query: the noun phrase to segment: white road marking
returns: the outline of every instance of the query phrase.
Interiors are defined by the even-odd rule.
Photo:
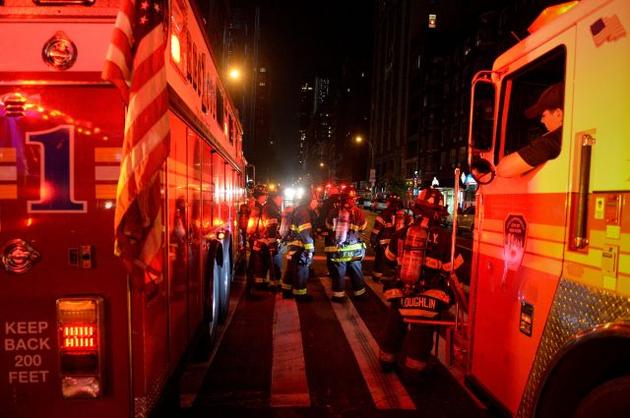
[[[377,409],[403,409],[412,410],[417,408],[395,373],[382,373],[378,359],[379,348],[376,341],[373,337],[351,302],[347,302],[342,304],[332,303],[333,309],[354,354],[360,369]],[[320,280],[325,289],[328,296],[333,296],[329,281]]]
[[[307,380],[301,330],[297,305],[293,299],[284,299],[280,293],[276,294],[273,327],[273,354],[271,388],[271,407],[310,407],[310,398]]]

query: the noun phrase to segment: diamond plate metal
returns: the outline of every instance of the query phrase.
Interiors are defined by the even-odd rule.
[[[565,347],[579,334],[600,325],[630,318],[630,298],[624,297],[599,289],[591,287],[566,279],[561,279],[556,294],[527,383],[521,401],[517,415],[518,418],[528,418],[532,417],[541,385],[547,375],[550,366],[559,352]]]
[[[160,398],[163,389],[167,379],[167,374],[165,370],[159,378],[155,379],[150,386],[149,390],[147,391],[146,396],[134,398],[134,418],[146,418],[156,405]]]

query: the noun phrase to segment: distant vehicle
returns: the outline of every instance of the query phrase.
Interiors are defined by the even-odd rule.
[[[377,198],[371,202],[371,209],[376,212],[381,212],[385,209],[387,208],[387,202],[386,200],[381,198]]]
[[[474,228],[475,206],[469,206],[463,210],[461,214],[458,215],[457,221],[457,225],[458,231],[472,232]]]
[[[357,206],[366,209],[370,208],[372,203],[370,199],[363,197],[361,197],[357,199]]]

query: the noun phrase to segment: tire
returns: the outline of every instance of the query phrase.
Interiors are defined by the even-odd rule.
[[[208,254],[206,262],[206,267],[204,279],[204,321],[208,326],[208,333],[212,338],[214,335],[219,322],[220,312],[220,298],[221,270],[216,261],[216,255],[211,249]]]
[[[219,301],[219,315],[218,317],[219,323],[224,323],[227,317],[229,307],[231,280],[232,276],[231,267],[231,243],[229,237],[222,247],[223,254],[222,261],[222,265],[220,269]]]
[[[630,409],[630,375],[611,380],[597,387],[589,393],[580,401],[572,418],[620,418],[628,416]]]

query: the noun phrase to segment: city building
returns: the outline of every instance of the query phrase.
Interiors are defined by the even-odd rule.
[[[376,0],[376,9],[370,128],[370,135],[376,150],[377,190],[385,193],[395,184],[404,181],[409,191],[415,193],[420,187],[432,185],[441,189],[451,205],[454,183],[454,168],[459,167],[464,175],[458,181],[468,178],[467,155],[467,144],[471,79],[477,71],[490,68],[495,57],[516,43],[525,33],[527,26],[545,7],[558,2],[546,0],[513,0],[509,1],[487,0],[472,2],[460,0]],[[472,198],[473,193],[468,193],[467,198],[463,193],[461,199]]]

